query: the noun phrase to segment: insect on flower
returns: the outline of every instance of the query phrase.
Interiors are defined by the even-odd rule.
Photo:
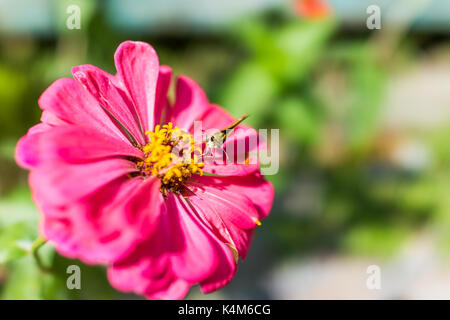
[[[222,107],[211,104],[202,89],[190,78],[180,75],[175,82],[175,98],[172,102],[168,97],[172,76],[171,67],[160,65],[156,51],[147,43],[136,41],[125,41],[117,48],[114,58],[117,73],[113,75],[92,65],[83,65],[72,68],[73,78],[58,79],[43,93],[38,102],[43,111],[40,123],[36,124],[18,142],[15,155],[17,163],[30,171],[30,185],[33,199],[41,213],[39,236],[51,243],[61,255],[88,263],[107,266],[108,281],[118,290],[140,294],[152,299],[180,299],[186,296],[191,286],[198,284],[204,293],[212,292],[228,284],[235,275],[239,261],[245,259],[255,229],[270,212],[274,196],[273,185],[261,175],[258,161],[230,164],[213,161],[203,162],[199,159],[204,141],[195,139],[194,123],[197,118],[205,129],[228,127],[208,138],[210,148],[220,146],[225,139],[240,142],[250,140],[259,142],[257,130],[250,128],[227,136],[245,117],[235,121]],[[238,150],[237,158],[264,148],[263,143],[255,143]]]
[[[205,152],[202,156],[207,156],[214,157],[213,150],[218,149],[224,152],[228,160],[229,159],[228,155],[224,149],[223,150],[223,145],[230,134],[238,125],[248,118],[249,114],[245,114],[231,124],[225,128],[216,132],[210,136],[206,135],[206,148]]]

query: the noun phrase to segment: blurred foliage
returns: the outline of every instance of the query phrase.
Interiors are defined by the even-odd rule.
[[[424,228],[432,228],[444,252],[450,252],[450,162],[449,125],[426,133],[395,132],[387,136],[380,122],[391,64],[381,58],[370,34],[355,37],[342,35],[334,18],[310,21],[279,12],[250,17],[215,35],[202,36],[193,35],[156,34],[149,38],[146,34],[130,34],[123,30],[113,30],[98,7],[87,1],[77,1],[86,11],[82,30],[70,31],[59,29],[56,38],[0,37],[0,283],[2,299],[111,299],[125,297],[108,286],[104,268],[87,266],[60,256],[47,244],[40,251],[46,265],[54,267],[51,275],[38,268],[30,253],[32,243],[37,236],[38,215],[26,186],[26,173],[18,169],[13,160],[14,143],[41,117],[36,99],[58,77],[69,76],[72,65],[90,63],[114,73],[113,52],[120,42],[127,39],[138,39],[150,42],[157,50],[161,63],[172,66],[175,74],[184,73],[198,81],[204,87],[212,101],[225,107],[236,117],[249,112],[248,123],[258,128],[280,128],[280,173],[268,177],[276,186],[276,198],[273,211],[257,234],[267,243],[266,249],[277,259],[323,252],[338,252],[349,254],[386,257],[394,254],[408,238]],[[420,141],[430,155],[429,161],[415,169],[402,162],[392,160],[392,155],[409,140]],[[73,263],[82,267],[82,291],[66,289],[66,268]],[[408,57],[397,64],[413,64],[420,53],[414,39],[409,39],[397,56]]]

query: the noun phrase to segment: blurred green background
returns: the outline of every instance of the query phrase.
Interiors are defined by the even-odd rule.
[[[55,267],[51,275],[41,271],[29,252],[37,233],[38,214],[30,198],[26,172],[17,167],[13,158],[15,144],[28,128],[39,121],[38,97],[57,78],[70,76],[71,66],[90,63],[114,73],[113,52],[123,40],[146,40],[157,50],[161,63],[171,66],[176,74],[185,74],[196,80],[206,91],[211,101],[221,105],[237,117],[246,112],[252,114],[247,122],[255,128],[280,128],[280,169],[278,174],[266,177],[275,184],[276,196],[272,213],[258,229],[247,259],[242,263],[232,283],[218,292],[205,296],[195,287],[187,298],[278,299],[329,298],[450,298],[450,80],[450,3],[444,0],[389,1],[335,0],[323,1],[326,9],[318,16],[306,11],[302,0],[237,0],[221,1],[189,0],[133,1],[0,0],[0,291],[2,299],[105,299],[138,298],[115,291],[107,284],[104,267],[93,267],[58,256],[48,244],[42,248],[43,263]],[[66,268],[72,264],[80,265],[82,272],[82,290],[68,290]],[[366,287],[367,267],[374,264],[381,266],[382,290],[370,290]],[[368,30],[366,7],[377,3],[382,11],[381,30]],[[66,27],[67,7],[74,4],[81,8],[81,29],[70,30]]]

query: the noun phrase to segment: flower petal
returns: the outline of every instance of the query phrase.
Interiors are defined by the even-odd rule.
[[[155,224],[154,231],[146,240],[141,242],[128,256],[112,265],[108,270],[108,279],[113,286],[118,289],[127,292],[133,292],[153,298],[180,299],[186,295],[190,285],[187,281],[177,278],[172,271],[171,256],[171,233],[176,231],[171,230],[167,222],[168,217],[167,208],[163,207],[162,211]]]
[[[209,237],[204,227],[189,207],[177,197],[171,194],[166,201],[167,205],[167,227],[171,232],[171,254],[172,268],[175,275],[191,283],[196,283],[210,276],[216,267],[218,262],[216,259],[215,251],[217,244],[213,238]]]
[[[260,224],[259,219],[265,216],[272,203],[273,193],[270,183],[266,183],[262,178],[249,176],[243,177],[225,177],[223,178],[203,176],[197,178],[197,182],[189,184],[189,188],[188,197],[195,208],[202,216],[204,220],[214,231],[221,238],[224,243],[229,244],[236,249],[241,257],[245,259],[250,243],[252,234],[251,230]],[[254,200],[268,197],[262,201],[264,205],[261,207]],[[255,199],[251,196],[258,197]]]
[[[161,291],[164,292],[176,279],[171,269],[170,250],[170,237],[165,231],[170,231],[165,228],[163,216],[167,214],[164,206],[160,215],[155,225],[154,231],[149,238],[137,245],[133,251],[125,258],[113,264],[108,270],[108,278],[111,284],[116,288],[122,291],[129,292],[133,292],[151,297]],[[177,298],[173,296],[171,298]]]
[[[185,76],[179,76],[176,86],[176,96],[174,105],[171,111],[171,121],[176,125],[188,131],[191,129],[195,120],[200,120],[201,115],[207,110],[209,103],[204,91],[191,79]]]
[[[184,280],[180,279],[173,279],[162,291],[161,289],[156,291],[147,292],[146,295],[151,299],[174,300],[182,299],[186,296],[190,288],[190,284]]]
[[[44,214],[41,229],[44,237],[53,243],[60,253],[71,258],[77,258],[87,263],[103,263],[110,264],[124,257],[141,241],[147,237],[153,231],[160,212],[163,200],[159,192],[159,182],[155,179],[143,180],[139,178],[130,179],[122,177],[106,185],[93,194],[70,204],[66,206],[54,206],[42,199],[34,197],[36,201]]]
[[[51,204],[58,205],[63,205],[74,201],[92,193],[108,183],[121,176],[125,176],[129,173],[137,171],[135,163],[127,160],[118,158],[119,159],[106,159],[94,162],[79,164],[69,164],[61,162],[56,166],[50,163],[35,170],[31,171],[29,181],[33,194]]]
[[[74,78],[82,84],[89,91],[99,104],[108,110],[112,115],[129,133],[134,139],[137,142],[141,145],[145,143],[143,132],[139,124],[139,118],[133,105],[124,88],[122,90],[120,80],[112,75],[92,65],[81,65],[73,68],[72,71]]]
[[[16,146],[15,153],[14,157],[17,164],[23,168],[27,169],[31,169],[35,167],[39,162],[39,155],[35,152],[33,148],[34,144],[29,142],[34,140],[38,136],[42,133],[47,131],[53,128],[53,127],[45,123],[39,123],[29,129],[27,134],[21,138],[19,140]]]
[[[144,132],[154,127],[155,97],[158,78],[159,63],[157,55],[153,48],[149,44],[142,42],[125,41],[121,43],[115,53],[115,63],[119,76],[122,80],[131,98],[140,121],[141,126]]]
[[[137,263],[132,265],[128,264],[121,265],[117,263],[108,269],[108,281],[117,289],[126,292],[134,292],[141,295],[144,295],[151,299],[169,299],[171,300],[184,298],[188,292],[190,285],[187,281],[175,277],[170,268],[170,261],[169,257],[140,256],[141,258]],[[155,264],[163,265],[163,270],[156,276],[153,271]],[[149,249],[156,245],[152,243]]]
[[[253,204],[258,211],[259,215],[259,219],[264,219],[269,213],[272,207],[274,198],[274,186],[259,173],[256,173],[251,175],[235,177],[233,176],[221,177],[207,176],[197,177],[196,179],[201,184],[205,184],[212,188],[215,188],[219,190],[226,190],[235,194],[245,195]]]
[[[85,127],[86,128],[70,125],[55,127],[45,131],[27,135],[19,140],[16,151],[16,159],[18,163],[27,168],[31,167],[36,168],[42,164],[48,166],[50,162],[57,166],[62,161],[66,163],[83,163],[104,158],[117,157],[130,157],[143,158],[142,151],[132,146],[128,143],[111,136],[104,135],[93,129]]]
[[[216,251],[218,261],[220,261],[217,265],[215,270],[209,277],[202,281],[200,283],[201,290],[205,293],[208,293],[216,290],[228,284],[232,279],[235,274],[237,269],[237,265],[231,249],[222,244],[221,245],[221,250]]]
[[[103,134],[108,135],[112,135],[121,139],[121,140],[128,141],[126,137],[120,130],[110,117],[102,108],[87,90],[84,89],[80,83],[72,79],[67,78],[63,78],[54,82],[41,96],[38,102],[40,107],[45,111],[48,111],[65,123],[77,125],[83,127],[89,127],[97,130]]]
[[[143,294],[153,299],[179,299],[185,296],[190,285],[200,282],[203,292],[210,292],[228,283],[235,273],[236,265],[231,250],[215,236],[209,228],[199,219],[198,215],[189,204],[179,197],[169,193],[166,202],[166,211],[160,215],[158,223],[150,237],[135,248],[127,257],[113,265],[108,271],[108,277],[112,285],[122,291],[133,291],[139,294]]]
[[[172,71],[170,67],[162,65],[159,69],[159,73],[157,85],[156,90],[155,115],[155,124],[160,124],[163,122],[162,115],[164,110],[168,111],[168,100],[167,96],[171,81]],[[167,114],[166,117],[167,119]]]
[[[217,105],[211,104],[205,111],[201,116],[200,119],[202,122],[202,126],[204,130],[209,129],[222,130],[231,124],[236,120],[228,112],[221,107]]]
[[[65,125],[68,124],[66,121],[62,120],[55,115],[55,114],[48,110],[44,110],[42,113],[41,118],[41,122],[47,124],[52,127],[55,126]]]
[[[232,252],[229,247],[218,238],[207,225],[203,223],[199,213],[190,202],[183,201],[177,196],[175,204],[181,217],[184,221],[186,229],[190,229],[191,236],[185,237],[185,247],[182,257],[172,255],[172,265],[175,274],[181,278],[185,279],[200,268],[199,264],[204,264],[204,269],[206,271],[197,281],[193,280],[189,281],[192,283],[199,281],[203,292],[207,293],[215,290],[229,283],[234,275],[236,270],[236,262]],[[211,250],[213,253],[213,259],[209,259],[205,252]],[[194,262],[192,259],[197,256],[197,270],[194,269]],[[170,199],[167,206],[170,211]],[[194,223],[199,230],[195,230]],[[201,234],[206,237],[202,240]],[[207,264],[209,269],[205,268]],[[214,268],[212,263],[214,260]],[[179,270],[183,270],[182,274]]]

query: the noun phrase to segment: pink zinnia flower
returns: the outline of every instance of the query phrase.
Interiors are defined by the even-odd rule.
[[[204,129],[213,128],[221,129],[233,122],[233,118],[220,107],[210,104],[201,88],[189,78],[181,76],[177,79],[174,104],[170,103],[167,97],[171,76],[171,68],[160,65],[155,51],[147,43],[126,41],[119,46],[115,54],[116,75],[111,75],[91,65],[73,67],[73,79],[65,78],[55,81],[41,96],[38,103],[43,111],[40,123],[36,125],[19,141],[16,151],[16,161],[23,167],[30,170],[29,180],[33,199],[41,212],[40,233],[47,240],[51,242],[59,253],[70,258],[77,258],[88,264],[104,264],[108,266],[108,277],[111,284],[119,290],[136,293],[152,298],[178,299],[184,297],[192,284],[199,284],[204,293],[210,292],[228,284],[235,272],[238,259],[246,256],[253,230],[270,211],[274,195],[273,186],[260,175],[258,163],[248,160],[249,147],[245,149],[246,159],[243,163],[219,163],[215,160],[191,163],[173,163],[170,154],[175,144],[175,133],[181,133],[198,147],[199,141],[193,141],[193,122],[200,119]],[[224,145],[257,137],[255,129],[241,125],[228,138]]]

